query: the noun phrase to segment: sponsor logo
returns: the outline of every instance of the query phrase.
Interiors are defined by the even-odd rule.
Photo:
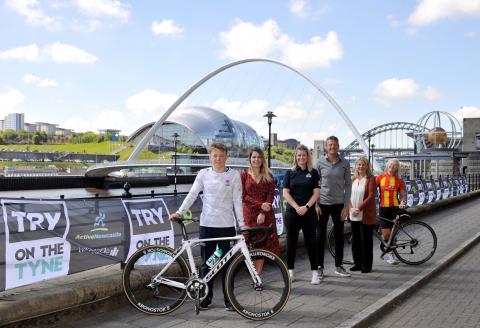
[[[106,228],[105,220],[106,216],[104,212],[100,212],[98,216],[95,219],[94,228],[91,230],[92,232],[97,231],[108,231],[108,228]]]
[[[158,313],[162,313],[170,310],[170,306],[165,307],[155,308],[149,307],[143,304],[144,303],[137,302],[137,305],[138,307],[150,312]]]
[[[258,313],[256,313],[249,311],[245,309],[242,309],[242,312],[247,315],[251,317],[261,318],[271,316],[273,314],[273,310],[266,311]]]
[[[99,255],[105,255],[113,257],[117,256],[119,252],[119,248],[117,247],[110,248],[106,247],[100,248],[80,247],[78,249],[78,253],[89,253]]]
[[[82,234],[78,234],[75,236],[75,240],[94,240],[101,239],[120,238],[123,234],[120,232],[110,232],[106,224],[106,216],[104,212],[99,212],[99,214],[95,217],[94,221],[93,226],[89,233]]]

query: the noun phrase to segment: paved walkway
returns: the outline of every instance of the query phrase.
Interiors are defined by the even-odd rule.
[[[370,326],[375,327],[393,328],[398,327],[431,327],[439,328],[462,327],[471,328],[480,326],[480,243],[470,250],[426,285],[422,287],[378,321]]]
[[[419,266],[411,266],[405,265],[391,266],[379,259],[379,251],[375,255],[373,272],[369,274],[356,274],[349,278],[336,277],[333,272],[334,267],[332,259],[327,256],[326,267],[327,277],[319,286],[310,285],[310,272],[305,254],[301,255],[297,260],[296,276],[298,280],[294,281],[291,297],[284,311],[271,320],[263,322],[246,321],[235,313],[225,311],[222,306],[222,298],[217,287],[213,308],[198,315],[194,314],[192,303],[188,302],[174,314],[163,317],[147,316],[128,306],[72,324],[62,326],[72,328],[94,326],[98,328],[115,327],[143,327],[147,328],[162,327],[212,327],[217,328],[234,327],[286,327],[294,325],[296,327],[322,327],[353,326],[352,318],[377,302],[424,270],[435,267],[439,261],[462,243],[480,231],[480,221],[477,216],[480,211],[480,202],[473,200],[443,210],[421,218],[432,225],[437,233],[438,241],[437,252],[429,262]]]

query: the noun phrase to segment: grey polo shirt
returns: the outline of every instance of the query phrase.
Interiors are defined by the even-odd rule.
[[[326,205],[343,204],[344,208],[348,208],[350,200],[352,184],[350,166],[349,162],[345,159],[338,157],[338,160],[334,163],[330,162],[327,156],[320,158],[317,167],[320,178],[320,193],[319,204]]]

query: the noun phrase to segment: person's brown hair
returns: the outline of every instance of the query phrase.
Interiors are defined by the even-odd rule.
[[[223,143],[213,142],[208,147],[208,151],[209,155],[211,153],[213,149],[217,149],[222,151],[226,154],[228,153],[227,148]]]
[[[259,147],[256,146],[252,147],[249,153],[248,159],[249,163],[249,167],[248,172],[252,177],[253,175],[253,170],[251,166],[251,158],[254,152],[256,152],[260,155],[262,159],[262,163],[260,167],[260,177],[264,179],[269,182],[272,181],[273,177],[271,172],[267,165],[264,154],[263,150]]]

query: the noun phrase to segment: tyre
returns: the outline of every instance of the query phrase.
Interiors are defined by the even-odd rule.
[[[123,271],[122,281],[125,294],[130,303],[137,309],[145,313],[153,315],[165,315],[175,310],[183,304],[187,296],[185,288],[177,288],[163,284],[152,284],[152,278],[157,275],[174,256],[175,251],[171,248],[163,246],[149,246],[139,250],[133,254],[127,262]],[[184,284],[190,279],[190,270],[184,258],[179,256],[161,277]]]
[[[413,221],[401,224],[399,228],[395,232],[393,239],[393,250],[398,259],[404,263],[411,265],[416,265],[424,263],[432,257],[436,250],[437,244],[437,238],[433,229],[426,223],[419,221]]]
[[[350,265],[354,263],[353,261],[352,248],[352,236],[351,229],[350,231],[345,233],[344,236],[344,249],[343,264],[348,264]],[[335,236],[333,227],[328,231],[327,242],[327,246],[329,251],[333,258],[335,258]]]
[[[286,266],[282,260],[277,255],[265,250],[254,250],[250,252],[252,260],[257,263],[263,261],[263,270],[259,273],[262,280],[262,284],[261,288],[255,288],[252,278],[245,263],[245,258],[242,254],[234,259],[228,269],[226,275],[226,287],[227,297],[234,310],[245,318],[253,320],[265,320],[274,316],[280,312],[287,303],[291,289],[291,283]]]

